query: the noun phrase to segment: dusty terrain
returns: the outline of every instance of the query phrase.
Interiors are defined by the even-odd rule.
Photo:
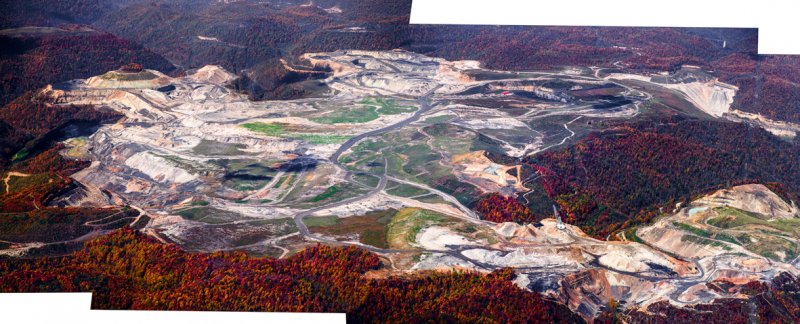
[[[113,71],[100,76],[46,87],[42,92],[57,105],[91,103],[126,115],[117,124],[103,126],[90,136],[66,140],[65,156],[93,161],[90,167],[73,175],[83,188],[59,198],[60,202],[82,206],[133,205],[153,218],[143,232],[193,251],[241,250],[251,254],[283,257],[315,242],[358,245],[386,257],[395,272],[429,269],[470,269],[482,272],[512,266],[520,275],[516,284],[560,299],[582,314],[591,318],[611,297],[633,308],[666,299],[676,304],[709,302],[718,297],[734,297],[707,289],[706,283],[723,278],[768,280],[780,270],[797,273],[797,235],[788,228],[797,220],[797,207],[758,185],[737,187],[698,200],[635,232],[638,237],[615,243],[589,238],[573,225],[559,231],[553,218],[531,225],[485,223],[467,206],[476,193],[498,192],[507,195],[528,191],[522,184],[516,162],[494,163],[486,155],[495,151],[517,159],[568,143],[579,133],[591,132],[602,119],[634,118],[646,112],[654,95],[629,82],[645,82],[683,96],[697,107],[695,112],[713,118],[730,115],[730,101],[737,90],[713,80],[671,79],[660,83],[651,76],[613,74],[601,77],[599,69],[529,72],[488,71],[472,60],[453,62],[404,51],[344,51],[303,55],[301,69],[330,69],[331,73],[319,83],[326,91],[322,98],[255,102],[226,87],[235,77],[218,66],[206,66],[175,79],[149,69],[132,76]],[[741,226],[771,230],[747,237],[738,237]],[[475,194],[460,191],[470,187]]]

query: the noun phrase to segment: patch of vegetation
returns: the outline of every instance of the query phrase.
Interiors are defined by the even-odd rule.
[[[334,186],[329,187],[322,193],[314,197],[309,201],[313,202],[319,202],[330,198],[334,195],[340,191],[340,189],[334,185]]]
[[[23,148],[16,153],[14,155],[11,160],[13,163],[19,162],[23,160],[29,155],[29,151]]]
[[[740,245],[738,241],[735,238],[723,233],[717,233],[719,234],[715,234],[713,238],[717,240],[728,242],[736,245]]]
[[[708,220],[708,224],[717,227],[727,229],[752,224],[762,224],[766,222],[753,213],[730,207],[719,207],[717,208],[711,209],[719,215]]]
[[[389,194],[402,197],[410,197],[419,196],[431,193],[427,190],[416,187],[402,183],[401,183],[396,186],[386,191]]]
[[[431,193],[431,194],[420,197],[415,198],[415,200],[426,203],[439,204],[449,204],[448,202],[444,200],[438,195]]]
[[[699,244],[704,245],[712,246],[722,248],[723,250],[730,251],[732,250],[732,248],[723,243],[716,241],[696,236],[692,235],[683,235],[681,238],[682,241],[690,242]]]
[[[239,155],[246,153],[240,150],[246,148],[246,145],[240,144],[233,144],[225,143],[203,139],[198,145],[193,148],[193,152],[197,154],[208,155],[220,155],[224,156]]]
[[[244,218],[243,216],[237,213],[210,207],[200,206],[202,207],[194,207],[178,211],[175,213],[185,219],[212,224],[219,224],[228,223],[238,219]]]
[[[786,239],[773,235],[757,234],[750,235],[756,240],[748,240],[748,244],[745,245],[745,248],[755,253],[773,260],[780,261],[792,260],[796,257],[799,251],[800,247],[796,244]],[[778,254],[783,254],[783,258]]]
[[[268,136],[279,137],[283,137],[285,134],[285,126],[281,124],[273,123],[253,122],[255,123],[250,123],[242,124],[241,126],[249,130],[267,135]]]
[[[256,122],[243,124],[241,126],[249,130],[267,135],[268,136],[284,138],[290,138],[303,140],[313,144],[321,145],[341,143],[349,139],[352,136],[344,135],[329,135],[319,134],[299,133],[289,132],[284,124],[271,123]]]
[[[134,210],[123,208],[44,208],[22,213],[16,213],[6,214],[0,217],[0,240],[23,243],[34,242],[54,242],[74,239],[90,232],[94,228],[83,225],[87,222],[103,220],[98,224],[109,224],[103,229],[111,229],[120,228],[129,223],[121,220],[126,218],[131,220],[139,213]]]
[[[788,233],[794,233],[800,225],[800,219],[796,218],[792,219],[778,219],[773,221],[769,221],[759,218],[757,214],[730,207],[721,207],[712,209],[717,212],[719,216],[714,217],[708,220],[708,224],[717,227],[727,229],[750,225],[760,225],[768,227]],[[774,234],[781,235],[786,235],[783,233],[779,233],[775,232]]]
[[[22,191],[29,187],[38,186],[46,183],[51,180],[51,175],[44,173],[39,174],[33,174],[26,177],[16,176],[10,176],[8,183],[8,191],[12,193]],[[4,190],[1,194],[5,194]]]
[[[447,219],[446,216],[433,211],[415,208],[407,208],[399,211],[388,225],[387,240],[390,246],[394,248],[413,248],[410,243],[416,241],[417,234],[424,228],[432,225],[444,223]]]
[[[355,216],[340,218],[335,216],[315,217],[304,220],[307,226],[317,232],[335,236],[344,236],[356,234],[361,243],[381,248],[390,248],[387,239],[388,226],[397,212],[396,210],[391,209],[381,211],[371,212],[361,216]],[[309,224],[306,220],[319,219]]]
[[[274,183],[276,184],[271,187],[274,189],[280,188],[283,184],[285,182],[288,180],[293,179],[291,178],[295,176],[293,174],[289,174],[284,176],[279,179]]]
[[[445,114],[447,115],[442,115],[425,118],[424,121],[426,123],[433,124],[444,123],[448,122],[457,117],[454,115]]]
[[[351,149],[353,152],[366,151],[377,151],[386,146],[388,144],[383,141],[371,139],[368,139],[361,141]]]
[[[339,218],[335,216],[321,216],[317,217],[313,217],[303,218],[303,222],[306,226],[310,228],[317,227],[325,227],[334,226],[339,223]]]
[[[319,145],[336,144],[344,142],[352,137],[348,135],[334,135],[312,134],[296,134],[291,137],[300,139],[312,144]]]
[[[706,231],[681,222],[673,221],[672,224],[680,229],[691,233],[698,236],[706,238],[711,238],[712,234]]]
[[[285,235],[296,232],[297,228],[292,218],[283,218],[277,219],[260,220],[244,224],[222,225],[223,231],[229,231],[233,233],[230,243],[231,246],[246,246],[258,243],[268,239]]]
[[[360,103],[365,105],[369,105],[378,107],[377,112],[384,115],[393,115],[397,114],[413,112],[417,110],[417,108],[413,106],[402,106],[398,104],[396,100],[389,98],[384,98],[377,97],[373,98],[366,98],[362,99]]]
[[[107,80],[122,81],[137,81],[152,80],[158,77],[150,71],[143,71],[136,73],[122,73],[115,71],[111,71],[106,73],[101,76],[102,78]]]
[[[640,239],[636,233],[637,227],[632,227],[632,228],[625,230],[624,233],[625,239],[632,242],[643,243],[645,243]]]
[[[279,188],[286,182],[291,180],[294,176],[293,174],[289,174],[280,178],[273,186],[274,189]]]
[[[377,187],[380,181],[379,177],[364,173],[357,173],[359,174],[354,174],[352,177],[353,180],[360,183],[373,188]]]
[[[380,117],[375,108],[373,107],[366,107],[364,108],[355,108],[334,110],[322,116],[309,118],[309,120],[319,123],[326,124],[356,123],[367,123]]]
[[[456,228],[456,231],[459,232],[467,234],[475,233],[478,230],[472,224],[468,224],[470,225],[463,226]]]
[[[208,206],[209,204],[209,202],[204,200],[195,200],[190,203],[191,206]]]
[[[433,138],[432,145],[435,149],[451,153],[452,155],[466,153],[473,150],[475,142],[479,140],[479,136],[473,131],[451,124],[437,124],[424,127],[424,131]],[[489,145],[493,151],[497,147],[502,145],[499,143],[493,143]]]

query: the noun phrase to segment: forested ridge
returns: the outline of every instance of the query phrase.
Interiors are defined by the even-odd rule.
[[[530,223],[537,221],[536,216],[531,212],[527,206],[517,201],[515,197],[507,197],[497,193],[491,193],[481,198],[476,204],[475,209],[484,219],[492,222],[501,223],[503,222]]]
[[[37,148],[40,144],[47,145],[48,137],[54,132],[72,123],[96,124],[115,121],[121,118],[121,114],[109,109],[97,109],[93,106],[87,105],[52,105],[39,98],[33,92],[29,92],[0,108],[0,135],[4,135],[0,138],[0,168],[8,165],[12,158],[20,159],[25,157],[27,151]]]
[[[109,309],[321,312],[345,312],[349,322],[479,322],[494,323],[539,322],[579,323],[584,321],[564,306],[545,299],[538,294],[520,289],[511,282],[514,276],[512,269],[499,270],[487,275],[470,272],[431,273],[407,278],[369,279],[363,275],[368,271],[382,267],[380,259],[375,255],[356,247],[334,247],[319,245],[307,248],[285,259],[253,258],[239,252],[229,253],[190,254],[171,244],[162,244],[133,230],[126,228],[87,243],[82,250],[70,256],[29,260],[13,259],[0,259],[0,292],[93,291],[92,308]]]
[[[0,36],[0,105],[4,105],[29,91],[35,91],[49,84],[94,76],[116,69],[122,65],[134,62],[141,64],[146,68],[169,73],[174,70],[173,65],[160,56],[134,43],[107,33],[95,32],[55,32],[38,35],[12,36]],[[79,25],[65,28],[81,28]]]
[[[591,235],[601,238],[635,224],[646,223],[659,213],[659,209],[671,210],[677,202],[687,201],[700,194],[744,183],[768,183],[788,199],[796,198],[800,190],[800,144],[780,139],[760,128],[741,123],[706,120],[664,120],[656,122],[626,123],[598,133],[592,133],[571,146],[544,152],[527,159],[526,163],[542,176],[539,180],[550,198],[557,202],[568,214],[567,221],[577,225]]]
[[[781,120],[800,122],[800,93],[798,59],[794,56],[757,56],[757,29],[716,29],[600,27],[477,26],[409,25],[411,0],[315,1],[315,6],[304,6],[306,1],[265,2],[261,1],[220,2],[116,0],[112,1],[72,0],[53,6],[44,1],[29,1],[24,4],[6,4],[3,17],[7,28],[27,26],[58,26],[68,23],[86,24],[139,44],[186,69],[196,68],[209,64],[218,64],[244,77],[238,87],[249,92],[253,98],[296,98],[310,93],[301,82],[308,79],[309,75],[294,75],[279,62],[281,58],[293,63],[302,53],[353,49],[382,50],[401,48],[452,60],[462,59],[479,60],[488,68],[512,70],[557,69],[566,66],[600,66],[620,68],[632,72],[674,71],[687,64],[700,66],[739,88],[734,104],[735,108]],[[45,69],[32,81],[35,85],[101,73],[128,62],[115,62],[110,66],[102,65],[104,53],[84,55],[91,61],[99,61],[97,72],[77,67],[72,63],[54,78]],[[81,57],[69,54],[82,43],[104,43],[87,39],[60,42],[61,52],[45,52],[73,57],[68,62],[84,62]],[[139,59],[149,69],[171,68],[142,52]],[[120,47],[138,51],[133,44],[116,44]],[[347,27],[363,28],[363,32],[346,32]]]

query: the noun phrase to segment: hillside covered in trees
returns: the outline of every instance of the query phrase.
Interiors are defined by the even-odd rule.
[[[602,238],[630,225],[649,221],[661,207],[671,210],[676,202],[686,201],[694,196],[717,189],[745,183],[772,183],[789,198],[796,198],[800,190],[800,145],[777,138],[763,129],[739,123],[693,120],[665,120],[658,123],[646,122],[620,125],[598,133],[592,133],[571,146],[541,153],[528,159],[527,163],[542,176],[539,180],[549,196],[568,212],[567,221],[579,225],[588,233]]]
[[[85,244],[82,250],[71,256],[33,260],[0,260],[0,292],[71,291],[94,291],[93,308],[114,309],[317,312],[347,312],[349,322],[494,322],[498,323],[537,322],[579,323],[584,321],[564,306],[515,286],[511,281],[515,275],[511,269],[499,270],[487,275],[465,272],[434,273],[408,278],[368,279],[364,273],[381,267],[381,261],[377,256],[359,248],[319,246],[308,248],[286,259],[253,258],[240,253],[189,254],[172,245],[165,245],[130,229],[123,229]]]
[[[0,105],[4,105],[27,92],[36,90],[49,84],[98,75],[117,68],[125,64],[136,62],[148,68],[170,73],[174,70],[173,65],[160,56],[132,42],[107,33],[95,31],[82,26],[72,26],[27,32],[18,30],[16,34],[0,34]]]
[[[0,109],[0,142],[0,167],[6,166],[14,159],[20,160],[30,153],[37,153],[46,149],[51,145],[51,141],[57,136],[58,131],[71,124],[79,123],[85,126],[96,125],[100,123],[111,122],[121,119],[122,115],[109,109],[99,110],[92,106],[86,105],[52,105],[40,99],[33,92],[28,92]]]

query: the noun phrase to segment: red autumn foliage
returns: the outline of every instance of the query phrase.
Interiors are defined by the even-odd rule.
[[[593,236],[604,237],[616,230],[648,221],[656,215],[659,207],[671,208],[678,201],[686,200],[709,191],[746,183],[773,183],[772,188],[780,188],[779,194],[788,198],[796,197],[800,189],[800,164],[796,163],[800,157],[800,146],[777,138],[762,129],[738,123],[688,120],[656,123],[628,124],[588,136],[572,146],[540,154],[527,160],[541,176],[540,180],[548,195],[569,214],[568,222],[573,222]]]
[[[140,72],[143,70],[143,66],[141,64],[135,63],[129,63],[120,67],[119,70],[123,72],[136,73]]]
[[[119,119],[122,115],[112,110],[99,110],[89,105],[52,105],[36,97],[33,93],[29,92],[10,103],[0,108],[0,135],[5,135],[0,141],[0,166],[6,164],[9,159],[22,148],[31,149],[53,132],[71,123],[101,123]]]
[[[346,312],[350,322],[548,322],[573,323],[584,321],[562,305],[543,299],[539,294],[519,289],[510,281],[514,276],[513,270],[505,269],[486,275],[465,272],[435,273],[426,276],[407,278],[367,279],[363,273],[381,266],[380,258],[357,247],[332,247],[321,245],[308,248],[286,259],[251,258],[242,253],[189,254],[174,245],[161,244],[150,238],[127,228],[87,243],[82,250],[71,256],[30,260],[8,259],[0,261],[0,292],[72,291],[94,291],[93,308],[108,309],[321,312]]]
[[[148,68],[159,70],[166,73],[175,69],[170,63],[156,54],[136,44],[107,33],[93,32],[91,33],[57,33],[34,36],[16,37],[0,36],[0,105],[8,103],[27,92],[36,90],[49,84],[99,75],[130,62],[139,62]]]
[[[507,197],[497,193],[491,193],[480,200],[476,205],[475,210],[486,220],[497,223],[508,222],[514,222],[522,224],[527,223],[532,223],[537,221],[536,217],[531,213],[527,206],[519,202],[513,197]]]

